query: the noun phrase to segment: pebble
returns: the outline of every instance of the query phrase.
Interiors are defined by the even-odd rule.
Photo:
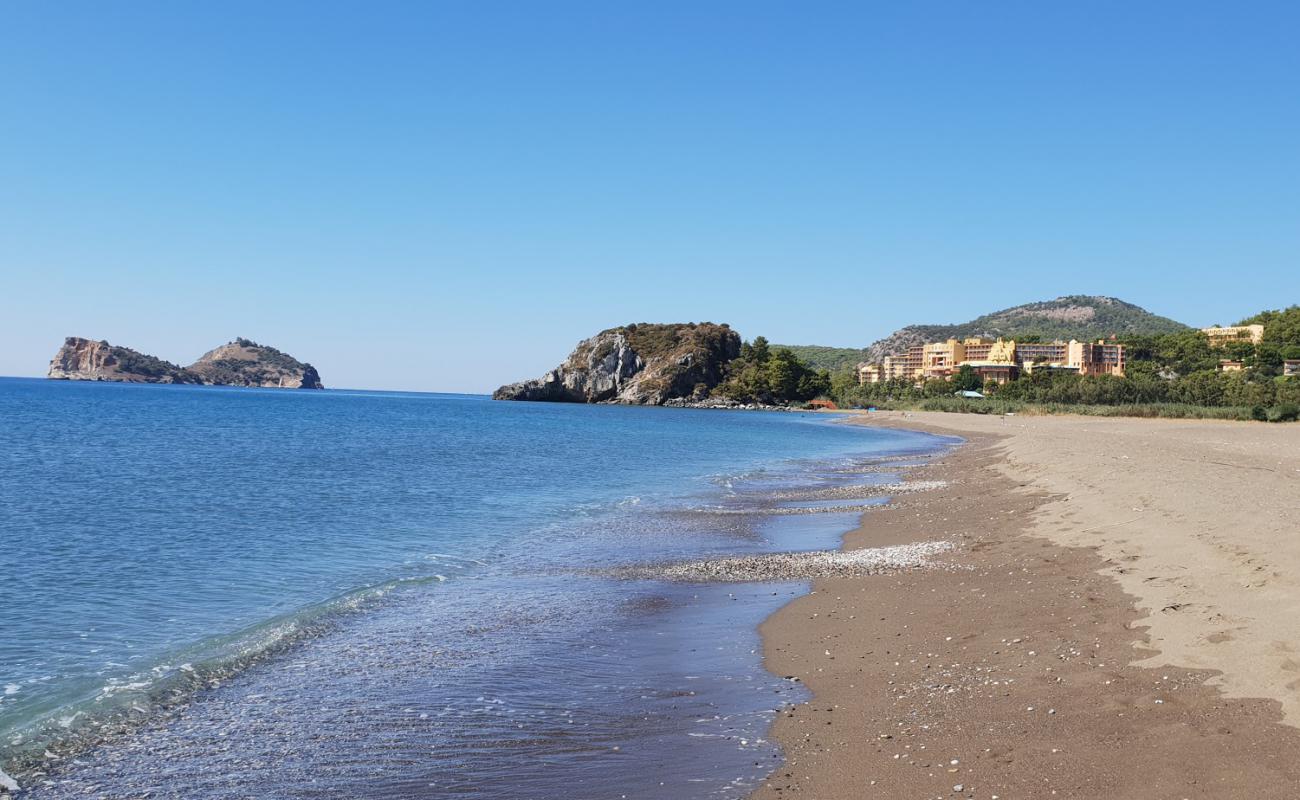
[[[679,581],[716,581],[739,582],[803,579],[825,577],[854,577],[929,566],[929,557],[953,549],[952,543],[944,541],[932,541],[893,546],[843,551],[819,551],[779,553],[689,561],[670,564],[630,566],[601,572],[614,577],[632,579],[665,579]]]

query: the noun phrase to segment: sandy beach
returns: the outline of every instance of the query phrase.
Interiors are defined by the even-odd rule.
[[[1300,786],[1300,498],[1300,426],[1195,421],[874,413],[853,421],[963,435],[968,443],[907,474],[909,481],[945,481],[929,491],[901,495],[887,508],[870,512],[844,542],[848,550],[947,540],[954,548],[933,558],[939,568],[817,579],[813,593],[790,604],[763,625],[766,664],[775,673],[805,681],[815,699],[784,712],[773,729],[787,756],[756,797],[1186,798],[1293,797]]]

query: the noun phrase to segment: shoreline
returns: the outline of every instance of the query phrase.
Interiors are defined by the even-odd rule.
[[[1300,668],[1287,640],[1267,616],[1239,621],[1222,636],[1224,617],[1242,601],[1227,589],[1238,576],[1217,580],[1224,571],[1259,572],[1242,543],[1175,580],[1161,579],[1175,560],[1187,557],[1188,511],[1208,528],[1242,523],[1228,511],[1216,516],[1184,493],[1205,493],[1201,480],[1217,481],[1240,498],[1239,477],[1226,481],[1214,461],[1244,466],[1277,457],[1257,428],[1246,424],[1076,418],[954,418],[954,414],[872,414],[851,422],[963,436],[967,442],[905,475],[907,481],[942,480],[947,485],[893,499],[892,507],[871,512],[844,539],[845,550],[945,539],[955,548],[934,560],[948,567],[858,578],[818,578],[811,593],[789,603],[761,625],[765,665],[773,674],[798,677],[814,695],[809,702],[781,710],[770,734],[783,748],[785,761],[751,797],[925,797],[1291,797],[1300,782],[1300,730],[1283,722],[1296,688],[1267,681],[1269,670],[1286,675]],[[1286,503],[1292,465],[1285,463],[1250,503]],[[1165,594],[1196,593],[1199,615],[1181,614],[1191,602],[1161,602]],[[1277,656],[1264,662],[1253,654],[1261,633]],[[1213,448],[1234,449],[1234,459],[1203,457]],[[1066,458],[1054,449],[1060,440],[1078,451]],[[1144,505],[1126,505],[1129,490],[1145,496]],[[1275,584],[1292,580],[1285,570],[1270,569]],[[1284,617],[1292,608],[1273,600],[1273,613]],[[1187,466],[1188,453],[1202,453],[1201,465]],[[1272,542],[1277,530],[1251,538]],[[1104,463],[1108,452],[1125,465]]]
[[[678,488],[663,508],[611,499],[599,508],[617,516],[568,514],[582,529],[556,539],[555,562],[503,562],[493,579],[463,585],[519,587],[520,573],[530,582],[525,597],[601,597],[590,628],[561,601],[554,617],[542,602],[516,623],[515,610],[502,603],[501,619],[458,616],[451,598],[411,596],[370,606],[367,614],[298,641],[252,668],[217,676],[186,658],[164,660],[183,672],[189,690],[123,703],[130,717],[108,731],[101,717],[77,719],[77,738],[46,749],[45,742],[24,742],[39,758],[13,772],[27,797],[74,797],[87,793],[217,796],[221,787],[256,787],[269,793],[308,780],[299,770],[333,752],[344,766],[311,773],[346,787],[352,779],[348,765],[361,763],[369,745],[390,752],[392,730],[402,731],[399,746],[423,755],[386,778],[395,786],[426,785],[424,770],[459,743],[497,729],[565,767],[585,797],[638,786],[647,797],[666,779],[689,791],[718,778],[720,791],[743,797],[780,756],[764,737],[774,716],[773,697],[804,698],[802,687],[768,676],[758,655],[758,624],[796,592],[821,571],[860,574],[896,568],[930,556],[927,548],[878,553],[865,560],[842,558],[838,540],[858,516],[841,511],[849,502],[876,502],[907,490],[892,481],[900,463],[933,451],[930,438],[901,433],[839,430],[819,420],[830,436],[804,457],[775,458],[772,438],[764,435],[758,460],[725,458],[726,471],[696,472],[689,494]],[[516,639],[532,630],[560,632],[544,640],[599,642],[641,665],[629,672],[617,662],[590,658],[588,648],[535,651],[581,670],[590,683],[554,682],[555,690],[539,694],[528,670],[510,671],[506,650],[476,644],[499,630]],[[561,553],[589,556],[584,534],[594,523],[637,536],[641,556],[658,554],[644,575],[600,575],[577,594],[564,586],[579,569]],[[474,620],[447,628],[434,648],[402,636],[415,650],[395,646],[387,631],[427,625],[426,607],[453,608],[451,620]],[[374,697],[347,676],[369,670],[385,678]],[[432,781],[464,791],[476,781],[461,776],[427,773]],[[721,523],[708,512],[734,506],[755,519]],[[642,563],[611,537],[609,564]],[[593,763],[572,742],[620,763],[624,774]],[[555,778],[525,769],[511,778],[524,788]],[[504,751],[481,759],[483,775],[517,757]],[[702,565],[673,579],[661,567],[681,559]],[[497,672],[458,669],[481,651]],[[529,727],[514,724],[507,715],[542,704],[561,712],[517,714]],[[297,762],[283,766],[273,755],[285,742],[292,745]],[[719,443],[736,436],[732,421],[718,426]],[[819,503],[790,517],[780,504]],[[803,427],[756,430],[789,431],[796,441],[807,440]],[[612,577],[648,577],[655,583],[625,584]],[[689,665],[678,663],[683,648],[701,655]],[[700,532],[700,541],[683,548],[683,533]],[[431,694],[430,674],[439,674],[437,695]],[[353,703],[364,703],[365,714],[350,715]],[[518,651],[535,664],[534,650]],[[639,724],[624,731],[622,717]],[[476,605],[461,594],[462,609]],[[231,769],[237,759],[253,767]],[[435,664],[446,673],[416,667]]]

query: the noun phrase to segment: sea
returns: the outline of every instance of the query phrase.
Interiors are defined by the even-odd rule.
[[[809,587],[805,582],[708,584],[628,576],[622,567],[778,551],[834,549],[859,516],[806,500],[827,487],[883,485],[898,479],[895,471],[951,444],[923,433],[848,425],[835,415],[490,401],[482,396],[333,390],[299,391],[52,381],[0,378],[0,786],[23,798],[734,798],[746,796],[781,761],[767,731],[779,707],[808,699],[800,682],[764,671],[757,624]]]

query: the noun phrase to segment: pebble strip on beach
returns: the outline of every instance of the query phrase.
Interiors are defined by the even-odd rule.
[[[887,547],[840,551],[820,551],[780,553],[698,560],[670,564],[626,567],[614,570],[607,574],[626,579],[663,579],[686,582],[747,582],[801,580],[836,576],[851,577],[870,575],[929,566],[929,557],[952,549],[952,543],[945,541],[929,541]]]
[[[722,516],[780,516],[846,513],[853,513],[860,514],[895,507],[888,503],[874,503],[872,504],[861,504],[815,507],[782,507],[751,509],[709,508],[695,509],[692,513]]]
[[[777,492],[770,495],[775,499],[814,500],[848,498],[853,499],[880,496],[889,496],[928,491],[943,488],[949,485],[947,481],[939,480],[917,480],[919,481],[898,482],[886,484],[838,486],[820,489],[783,492]]]

